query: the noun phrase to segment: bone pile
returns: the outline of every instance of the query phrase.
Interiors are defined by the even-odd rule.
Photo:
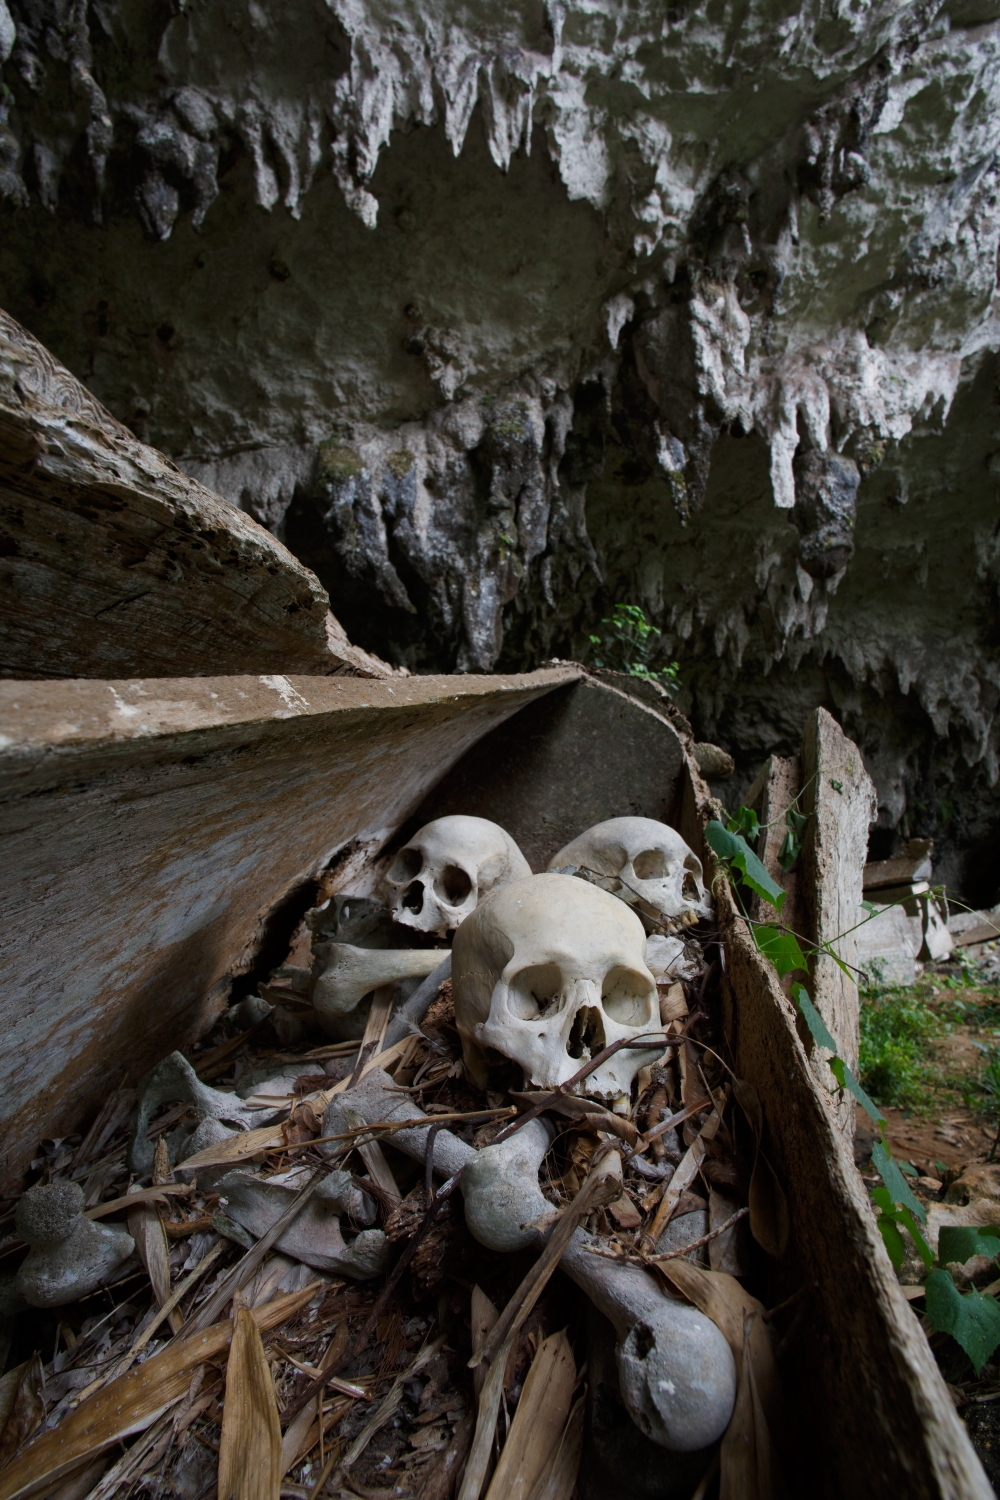
[[[498,1500],[515,1481],[522,1495],[570,1500],[584,1447],[596,1473],[615,1462],[591,1417],[607,1389],[631,1419],[634,1451],[664,1450],[674,1495],[691,1494],[714,1465],[737,1398],[737,1362],[723,1332],[698,1306],[689,1279],[708,1271],[739,1279],[755,1264],[745,1206],[761,1125],[736,1109],[721,1017],[712,906],[699,860],[675,830],[647,818],[618,817],[583,832],[535,874],[507,832],[482,818],[441,817],[370,868],[357,893],[328,890],[261,991],[235,1004],[190,1058],[173,1052],[131,1089],[114,1090],[85,1138],[42,1143],[31,1186],[7,1214],[1,1332],[14,1365],[0,1386],[0,1457],[40,1482],[62,1462],[59,1433],[87,1403],[108,1443],[83,1442],[77,1468],[92,1477],[71,1493],[105,1498],[155,1472],[160,1494],[206,1494],[240,1448],[227,1318],[238,1314],[274,1389],[270,1431],[272,1476],[282,1495],[418,1495],[427,1500]],[[165,1372],[195,1332],[220,1344],[213,1362],[191,1355],[168,1413],[137,1414],[136,1366],[159,1359]],[[561,1436],[531,1470],[534,1422]],[[49,1347],[33,1352],[34,1309],[46,1310]]]

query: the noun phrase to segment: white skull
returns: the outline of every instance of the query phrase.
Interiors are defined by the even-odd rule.
[[[577,1073],[583,1064],[613,1042],[660,1030],[656,984],[644,961],[645,933],[637,917],[613,897],[577,879],[559,874],[542,874],[517,882],[492,894],[462,925],[454,938],[452,976],[456,1020],[468,1071],[485,1085],[484,1048],[492,1048],[521,1065],[528,1085],[552,1089]],[[661,1045],[648,1051],[620,1049],[575,1087],[577,1093],[616,1100],[628,1095],[635,1074],[663,1050]]]
[[[457,928],[489,892],[531,874],[530,867],[513,839],[499,826],[480,817],[457,815],[440,818],[424,826],[397,855],[383,882],[394,920],[423,932],[442,934]]]
[[[704,886],[702,864],[680,835],[666,824],[640,817],[620,817],[597,824],[559,851],[549,863],[549,870],[571,871],[635,907],[647,917],[664,919],[668,931],[677,933],[714,913]]]

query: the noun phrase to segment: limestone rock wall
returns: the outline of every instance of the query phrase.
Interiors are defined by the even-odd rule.
[[[121,0],[0,0],[5,119],[0,130],[0,189],[5,195],[0,298],[131,429],[276,532],[320,577],[353,641],[414,670],[482,670],[586,653],[588,628],[615,601],[642,603],[663,628],[697,732],[725,743],[745,776],[761,751],[796,745],[806,713],[823,702],[862,746],[878,786],[883,833],[925,833],[972,854],[948,873],[981,900],[1000,882],[996,748],[997,277],[1000,8],[986,0],[682,4],[558,1],[507,6],[418,0],[237,0],[201,7]]]

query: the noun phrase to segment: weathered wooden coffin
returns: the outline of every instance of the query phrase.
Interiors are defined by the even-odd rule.
[[[670,820],[697,846],[712,803],[691,758],[684,725],[662,704],[640,701],[618,684],[560,668],[518,677],[367,679],[270,676],[114,681],[11,682],[0,686],[4,737],[0,761],[4,888],[0,1101],[6,1191],[13,1191],[39,1139],[83,1126],[107,1088],[203,1030],[239,980],[277,962],[320,872],[334,862],[339,886],[348,890],[366,858],[432,816],[459,810],[492,817],[510,829],[537,870],[569,838],[601,818],[627,812]],[[733,1049],[740,1074],[757,1088],[768,1122],[766,1149],[788,1200],[788,1251],[773,1265],[771,1302],[797,1295],[798,1318],[781,1365],[789,1410],[782,1451],[792,1495],[987,1499],[990,1490],[913,1312],[899,1291],[852,1158],[849,1129],[823,1058],[807,1056],[790,1004],[722,881],[716,881]],[[791,896],[805,923],[832,937],[860,891],[867,784],[859,756],[822,712],[810,727],[805,752],[822,774],[813,778],[814,833]],[[814,995],[850,1061],[854,1059],[853,1000],[830,974],[819,973]],[[773,764],[754,793],[774,805],[801,773]]]

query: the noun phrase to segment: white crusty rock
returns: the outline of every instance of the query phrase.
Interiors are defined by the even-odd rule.
[[[440,818],[422,827],[396,856],[383,882],[395,921],[419,930],[440,935],[455,930],[486,896],[498,888],[531,874],[529,865],[513,839],[499,825],[477,816],[453,815]]]
[[[656,984],[645,962],[645,931],[635,914],[612,896],[570,876],[552,873],[528,877],[493,894],[463,923],[454,939],[452,977],[456,1021],[469,1074],[485,1084],[487,1047],[520,1064],[530,1087],[552,1088],[570,1079],[584,1064],[613,1042],[660,1033]],[[650,1050],[621,1048],[577,1086],[577,1092],[616,1101],[629,1094],[634,1076],[661,1048]]]
[[[704,885],[702,863],[678,832],[667,825],[649,818],[627,816],[607,820],[588,829],[554,855],[548,869],[577,875],[609,892],[637,910],[648,921],[663,921],[672,934],[712,915],[712,907]]]

